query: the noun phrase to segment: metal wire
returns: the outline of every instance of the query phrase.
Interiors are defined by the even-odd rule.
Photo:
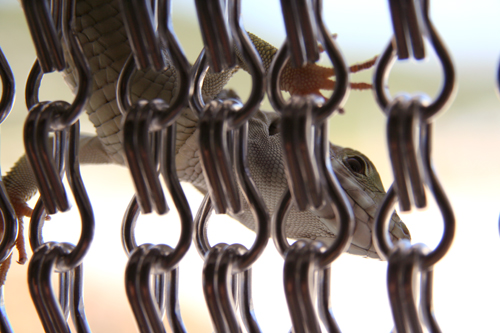
[[[387,128],[388,143],[395,181],[387,193],[375,219],[373,241],[379,255],[388,261],[388,289],[396,332],[423,332],[423,325],[432,332],[441,332],[432,311],[432,268],[449,250],[455,234],[455,218],[450,204],[441,186],[431,163],[431,127],[435,115],[445,109],[452,99],[455,77],[453,65],[447,52],[429,19],[429,1],[395,1],[390,1],[390,7],[393,20],[394,36],[377,63],[374,78],[374,88],[377,101],[388,117]],[[386,84],[390,69],[395,61],[397,55],[399,59],[408,58],[410,52],[407,47],[411,44],[414,58],[423,59],[424,55],[422,37],[427,38],[434,49],[443,68],[444,81],[442,89],[434,101],[429,103],[426,96],[399,96],[391,100]],[[431,251],[420,245],[411,245],[406,241],[393,244],[388,234],[388,220],[396,200],[399,200],[401,210],[408,211],[414,206],[421,208],[426,206],[424,185],[430,190],[440,210],[444,225],[442,238],[436,248]],[[418,273],[421,277],[420,297],[422,304],[419,315],[417,308],[416,299],[418,292],[415,288],[414,276]],[[418,133],[418,148],[412,137],[414,132]],[[411,37],[411,43],[406,38]]]
[[[173,30],[170,0],[159,0],[156,7],[152,1],[120,0],[121,13],[132,53],[125,62],[116,85],[117,104],[123,116],[121,126],[125,159],[136,190],[122,221],[122,243],[129,258],[125,273],[125,289],[140,332],[167,332],[162,318],[166,315],[172,332],[186,332],[179,308],[179,266],[193,241],[203,260],[203,290],[214,331],[224,333],[261,332],[252,304],[252,267],[264,250],[271,236],[284,261],[284,288],[294,333],[321,332],[321,324],[330,332],[341,332],[332,312],[330,297],[331,263],[350,247],[356,226],[352,207],[333,171],[328,138],[328,120],[345,102],[349,93],[349,70],[337,44],[323,21],[322,0],[280,1],[288,37],[276,54],[266,79],[263,65],[242,24],[240,0],[219,1],[195,1],[204,47],[194,65],[190,67]],[[375,98],[387,116],[387,139],[395,180],[377,214],[373,233],[373,242],[380,257],[388,261],[387,286],[397,332],[440,332],[432,306],[433,266],[449,251],[455,231],[455,217],[431,163],[431,121],[451,102],[455,88],[455,73],[450,57],[430,20],[428,0],[389,0],[389,6],[393,22],[394,36],[378,61],[374,77]],[[92,82],[89,67],[75,32],[75,1],[23,1],[23,6],[38,56],[26,83],[26,101],[29,111],[24,130],[25,149],[42,197],[34,208],[30,230],[30,241],[34,254],[30,262],[28,276],[30,292],[44,329],[48,332],[69,332],[68,319],[70,314],[78,332],[91,332],[84,313],[82,263],[93,239],[95,219],[79,173],[78,147],[79,131],[78,118],[90,97]],[[250,174],[247,154],[249,120],[256,114],[267,88],[270,103],[281,116],[280,125],[288,187],[277,207],[267,207]],[[188,104],[198,117],[199,153],[208,193],[194,221],[176,171],[176,121]],[[425,59],[424,38],[429,41],[443,68],[443,86],[437,97],[429,102],[425,96],[390,96],[387,86],[388,76],[396,59]],[[403,211],[427,206],[426,187],[441,210],[444,228],[442,239],[434,250],[404,242],[393,243],[388,232],[389,219],[398,200]],[[327,99],[311,96],[295,96],[285,102],[279,87],[285,65],[302,66],[315,62],[319,56],[319,41],[334,66],[336,81],[332,95]],[[140,213],[166,214],[169,210],[160,180],[161,174],[181,219],[181,232],[177,245],[138,244],[134,234]],[[252,78],[250,97],[243,103],[232,99],[208,101],[203,100],[203,82],[208,71],[221,72],[234,70],[237,48]],[[285,234],[288,214],[293,206],[301,211],[331,211],[338,223],[334,241],[327,246],[318,241],[301,239],[290,245]],[[237,216],[245,209],[251,210],[257,237],[250,248],[229,242],[211,246],[207,230],[212,210]],[[69,210],[69,203],[61,179],[66,172],[81,217],[81,235],[77,244],[44,242],[42,236],[45,214]],[[176,76],[177,94],[170,100],[132,100],[132,84],[136,70],[151,69],[157,72],[173,70]],[[71,68],[76,74],[76,97],[71,103],[62,101],[40,101],[38,93],[44,73]],[[0,182],[0,203],[5,229],[0,249],[0,259],[5,260],[10,254],[17,231],[16,219]],[[3,89],[0,101],[0,123],[4,120],[13,104],[14,86],[12,74],[0,49],[0,73]],[[3,287],[0,287],[0,331],[12,332],[3,305]],[[58,299],[50,280],[54,271],[61,274]],[[269,208],[275,210],[271,222]]]

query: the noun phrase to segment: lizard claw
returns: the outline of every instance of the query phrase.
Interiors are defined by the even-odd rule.
[[[288,92],[292,95],[298,95],[302,96],[312,94],[325,98],[319,90],[333,90],[335,87],[335,81],[330,78],[336,75],[335,74],[334,68],[325,67],[315,64],[308,64],[304,67],[300,68],[294,68],[289,65],[287,65],[281,77],[281,89]],[[377,55],[371,59],[362,63],[353,65],[349,67],[349,72],[354,73],[368,69],[374,66],[377,59]],[[372,85],[368,83],[361,82],[357,83],[351,83],[350,88],[357,90],[368,90],[372,89]]]
[[[285,69],[281,77],[281,89],[286,91],[293,95],[302,95],[315,94],[324,97],[319,90],[333,90],[335,86],[335,82],[329,78],[335,75],[334,69],[314,64],[308,64],[304,67],[300,68],[294,68],[288,65]]]
[[[24,217],[31,218],[33,210],[26,202],[15,200],[13,200],[12,203],[14,209],[18,220],[18,235],[15,244],[19,257],[17,261],[19,264],[24,265],[27,261],[28,257],[26,249],[24,233]],[[45,215],[45,220],[47,221],[51,219],[49,215]],[[1,274],[3,267],[2,265],[0,268],[0,285],[1,283]],[[10,259],[9,260],[9,267],[10,265]]]

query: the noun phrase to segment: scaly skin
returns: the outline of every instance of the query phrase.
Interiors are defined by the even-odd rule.
[[[112,163],[124,165],[123,144],[121,133],[121,114],[117,106],[115,97],[116,83],[120,71],[130,52],[117,0],[78,0],[76,6],[76,32],[91,68],[93,83],[92,93],[86,110],[98,134],[94,137],[82,137],[80,148],[80,163]],[[374,214],[385,193],[377,171],[368,158],[358,152],[332,145],[331,150],[334,169],[353,206],[357,223],[355,234],[349,252],[354,254],[378,258],[371,241]],[[249,123],[248,155],[250,171],[260,191],[271,214],[287,185],[284,170],[279,132],[276,127],[278,114],[270,112],[258,111]],[[206,187],[201,170],[198,152],[197,118],[192,110],[185,108],[177,122],[177,170],[180,180],[191,183],[205,194]],[[333,89],[334,83],[330,78],[334,73],[332,69],[310,64],[306,69],[286,68],[282,77],[281,88],[294,94],[320,93],[320,89]],[[292,209],[287,222],[287,237],[320,239],[328,243],[334,239],[336,230],[335,216],[319,216],[309,212],[302,212]],[[177,92],[175,70],[170,68],[162,73],[137,71],[132,86],[133,100],[161,98],[168,102]],[[19,217],[30,216],[31,210],[25,203],[36,193],[36,184],[26,158],[22,157],[4,179],[9,195]],[[203,85],[203,98],[209,100],[221,93],[225,84],[238,68],[222,74],[208,74]],[[275,47],[250,34],[267,70],[276,51]],[[394,213],[391,223],[392,239],[409,238],[408,230]],[[364,172],[356,173],[350,170],[347,161],[347,156],[358,156],[364,163]],[[234,218],[253,230],[254,223],[252,217],[248,210]],[[66,74],[67,83],[74,87],[74,77],[69,70]],[[21,249],[19,262],[26,261],[26,254]],[[2,265],[4,273],[8,266],[7,262]],[[371,66],[375,60],[370,60],[367,66]],[[240,62],[240,67],[245,69],[245,64]],[[5,281],[0,276],[0,285]]]

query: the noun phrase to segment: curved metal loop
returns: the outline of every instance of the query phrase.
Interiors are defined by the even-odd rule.
[[[62,46],[59,39],[58,30],[61,20],[61,1],[52,1],[53,11],[53,16],[51,16],[49,8],[49,1],[29,0],[21,0],[26,19],[34,44],[41,68],[44,73],[52,72],[56,70],[61,72],[65,67],[65,65]]]
[[[143,213],[148,214],[154,209],[157,213],[161,215],[168,212],[168,208],[164,194],[158,176],[158,157],[155,162],[154,155],[158,155],[159,145],[155,142],[154,138],[157,133],[150,133],[149,128],[152,120],[153,110],[149,102],[140,99],[123,118],[123,138],[126,161],[132,177],[137,197]]]
[[[312,1],[306,0],[295,0],[293,1],[281,1],[282,12],[285,26],[287,42],[290,47],[290,56],[291,62],[294,67],[303,67],[309,62],[315,62],[319,60],[319,50],[317,42],[317,28],[315,20],[313,16],[313,5]]]
[[[422,265],[423,261],[429,252],[428,248],[421,244],[412,245],[406,240],[397,244],[394,249],[389,258],[388,275],[388,287],[389,295],[395,326],[398,332],[411,332],[422,333],[424,324],[428,328],[430,332],[441,332],[432,312],[432,267],[424,268]],[[420,305],[417,305],[416,297],[420,292]],[[416,285],[417,277],[420,277],[420,288]],[[417,308],[420,307],[420,316]]]
[[[9,257],[13,250],[17,238],[19,226],[18,223],[17,216],[8,196],[7,191],[0,177],[0,201],[1,223],[3,223],[3,232],[2,239],[0,245],[0,263],[4,261]],[[0,304],[2,303],[1,299],[2,295],[2,287],[0,287]],[[1,319],[1,304],[0,307],[0,329],[2,324]]]
[[[433,267],[431,266],[421,272],[420,282],[421,286],[420,297],[420,311],[424,325],[426,326],[429,332],[434,333],[438,333],[442,332],[438,324],[434,315],[433,300]]]
[[[69,271],[80,265],[89,249],[94,236],[95,222],[93,214],[92,207],[81,178],[79,167],[78,153],[79,149],[79,122],[71,126],[69,130],[68,141],[68,157],[66,163],[67,175],[67,179],[74,197],[81,219],[81,236],[76,246],[67,254],[62,258],[57,261],[57,269],[60,271]],[[34,251],[44,244],[42,235],[42,231],[45,219],[45,201],[39,199],[34,209],[30,226],[30,233],[29,237],[31,247]],[[59,169],[62,175],[63,165],[62,160],[59,164]],[[58,135],[55,142],[63,140],[62,135]],[[63,150],[65,143],[59,145]]]
[[[422,159],[426,184],[433,195],[442,215],[444,225],[443,236],[436,248],[423,258],[423,267],[426,268],[433,266],[445,255],[451,246],[455,234],[456,222],[452,208],[440,183],[433,169],[431,159],[431,124],[427,123],[423,123],[420,129],[420,158]],[[375,217],[373,239],[374,245],[380,257],[387,260],[393,250],[394,246],[388,233],[389,219],[397,199],[396,192],[393,185],[388,191]]]
[[[256,237],[252,247],[241,256],[235,266],[236,272],[242,272],[250,268],[262,253],[267,245],[270,234],[270,219],[265,204],[252,179],[248,168],[247,153],[248,123],[236,130],[234,135],[235,143],[234,148],[235,166],[239,187],[248,204],[254,218],[256,229]],[[201,205],[195,218],[195,233],[194,237],[196,247],[201,256],[205,257],[212,247],[210,246],[207,233],[209,217],[213,207],[211,197],[207,194]]]
[[[132,0],[121,0],[120,6],[124,21],[125,28],[135,60],[137,68],[142,69],[146,69],[152,67],[158,71],[165,67],[161,52],[160,41],[155,31],[154,24],[154,15],[151,7],[152,1]]]
[[[238,290],[240,295],[238,304],[239,304],[241,318],[246,329],[248,333],[260,333],[262,332],[256,319],[253,306],[252,295],[252,269],[250,268],[239,274],[240,275],[238,280],[239,282]]]
[[[319,286],[318,287],[318,310],[319,316],[323,324],[329,333],[342,333],[333,315],[331,307],[331,302],[330,298],[331,292],[330,286],[331,280],[331,266],[330,266],[318,271],[319,276],[318,277]]]
[[[193,229],[193,219],[190,208],[179,181],[175,165],[175,138],[176,132],[175,123],[165,130],[163,134],[161,151],[163,152],[161,166],[161,173],[170,192],[174,205],[178,212],[181,222],[181,233],[177,244],[173,251],[166,257],[162,259],[161,265],[165,271],[169,271],[177,265],[185,255],[191,244]],[[137,246],[134,233],[138,217],[140,213],[139,205],[135,196],[134,196],[128,207],[122,222],[122,243],[126,253],[130,255]]]
[[[2,93],[0,99],[0,124],[6,119],[10,112],[13,106],[15,98],[15,91],[16,89],[15,84],[15,80],[12,71],[6,58],[1,48],[0,49],[0,77],[2,84]]]
[[[252,88],[248,99],[237,111],[228,115],[228,120],[227,125],[230,130],[234,130],[242,126],[258,109],[265,94],[265,88],[263,84],[265,80],[265,71],[260,57],[243,26],[241,18],[241,0],[233,0],[229,1],[229,22],[232,40],[224,40],[228,36],[225,31],[221,36],[213,27],[209,27],[205,31],[206,24],[213,24],[216,20],[212,17],[204,17],[208,12],[202,13],[202,10],[207,10],[207,7],[215,7],[210,10],[220,10],[219,4],[215,4],[217,1],[199,1],[200,5],[198,8],[200,20],[200,25],[202,29],[202,34],[207,33],[207,37],[204,50],[199,55],[191,71],[190,107],[197,112],[200,118],[206,109],[205,102],[202,97],[203,81],[209,68],[216,72],[223,70],[227,70],[236,66],[234,61],[230,66],[226,58],[221,60],[217,66],[224,66],[217,70],[211,60],[211,53],[216,45],[223,45],[225,51],[231,52],[231,57],[234,57],[235,51],[233,47],[226,51],[226,42],[234,43],[239,51],[243,62],[244,62],[252,79]],[[216,56],[222,56],[222,51],[218,50]],[[219,25],[216,29],[223,29]],[[217,17],[223,14],[218,12]],[[203,24],[201,21],[203,16]]]
[[[71,104],[63,110],[56,114],[51,121],[50,127],[52,131],[62,130],[70,126],[76,122],[83,111],[89,98],[91,90],[92,82],[89,66],[75,32],[72,29],[74,17],[74,0],[63,1],[61,7],[60,1],[56,1],[53,7],[55,20],[57,25],[51,27],[52,23],[45,20],[45,13],[48,9],[44,7],[45,1],[36,1],[38,7],[34,7],[29,1],[24,1],[23,4],[28,22],[30,22],[30,17],[34,14],[33,10],[40,10],[40,18],[33,21],[33,27],[39,24],[44,24],[49,31],[53,28],[56,39],[57,47],[62,49],[60,38],[56,36],[62,33],[64,42],[68,50],[67,54],[70,58],[65,61],[71,63],[77,78],[77,92],[75,98]],[[31,70],[27,81],[25,94],[27,107],[31,110],[35,105],[39,103],[39,90],[42,78],[45,73],[54,71],[56,69],[59,71],[64,70],[67,66],[64,62],[63,54],[61,53],[62,68],[56,68],[47,70],[46,58],[40,58],[35,62]],[[44,29],[35,32],[30,28],[36,47],[37,41],[43,41],[41,35],[48,34]],[[55,46],[48,49],[48,52],[53,52],[58,53],[58,49]],[[42,57],[46,57],[46,55],[36,53]],[[67,103],[59,101],[54,103]]]
[[[12,252],[18,233],[18,220],[14,209],[10,201],[3,182],[0,176],[0,209],[3,226],[3,230],[2,239],[0,245],[0,262],[5,261]],[[15,80],[12,71],[6,58],[0,47],[0,78],[2,82],[2,92],[0,98],[0,123],[2,123],[8,116],[13,106],[15,98]],[[3,297],[3,285],[0,288],[0,331],[4,332],[13,332],[9,322],[5,311]]]
[[[443,69],[443,85],[439,94],[429,105],[425,106],[422,116],[422,121],[429,121],[439,112],[447,108],[453,99],[453,96],[456,89],[455,78],[455,70],[451,58],[433,25],[429,17],[429,0],[420,0],[418,10],[422,16],[421,20],[422,24],[420,34],[425,35],[432,46],[440,62]],[[389,43],[382,55],[378,58],[374,73],[373,83],[375,98],[382,110],[387,113],[387,109],[392,99],[387,83],[391,69],[396,60],[397,52],[394,45],[394,37]]]
[[[167,272],[158,265],[164,257],[168,257],[173,252],[172,248],[166,245],[159,245],[143,244],[132,251],[126,269],[125,276],[126,292],[141,332],[166,332],[162,319],[165,312],[167,311],[169,323],[173,332],[177,333],[186,332],[179,312],[178,295],[178,267],[172,267]],[[155,287],[150,286],[151,276],[155,276]]]
[[[64,300],[62,304],[57,301],[51,282],[51,276],[58,264],[58,260],[64,260],[73,250],[73,245],[65,243],[53,243],[49,242],[44,244],[35,251],[28,267],[28,282],[31,296],[43,325],[45,332],[71,332],[67,323],[67,312],[70,308],[75,325],[78,329],[78,332],[90,332],[84,311],[82,293],[82,273],[80,265],[67,272],[61,274],[67,274],[67,281],[64,285],[64,289],[59,292],[66,296],[70,293],[73,293],[71,307],[67,302],[69,298]]]
[[[414,58],[418,60],[425,58],[425,51],[423,41],[423,35],[425,32],[425,26],[420,26],[418,17],[422,17],[422,1],[390,0],[389,5],[393,26],[394,34],[397,50],[398,58],[399,60],[408,59],[410,54],[409,46]],[[415,2],[417,3],[417,7],[415,7]]]
[[[53,131],[63,130],[75,123],[85,107],[90,96],[90,92],[92,87],[91,80],[90,68],[85,58],[79,41],[72,29],[74,16],[74,0],[69,1],[63,1],[62,8],[58,1],[54,1],[54,16],[57,16],[57,26],[54,26],[44,18],[47,10],[45,6],[45,1],[35,1],[37,7],[34,7],[28,0],[23,2],[26,18],[30,23],[30,17],[34,15],[40,15],[40,22],[37,18],[32,22],[32,26],[35,27],[40,24],[45,24],[48,30],[58,28],[49,34],[54,33],[56,37],[56,42],[62,50],[62,46],[57,35],[62,33],[64,41],[68,50],[68,54],[70,58],[66,60],[73,65],[77,78],[77,92],[75,98],[71,104],[52,117],[50,128]],[[47,59],[40,58],[34,63],[27,80],[26,85],[26,105],[30,111],[39,101],[39,90],[42,78],[44,73],[51,72],[56,69],[60,71],[65,69],[64,58],[61,53],[62,68],[48,68],[43,66],[53,66],[46,63]],[[41,41],[45,42],[41,35],[48,34],[45,29],[35,32],[31,26],[30,27],[35,45]],[[48,49],[49,52],[59,52],[54,46]],[[38,53],[39,56],[44,57],[48,56]],[[66,103],[59,100],[57,103]],[[39,14],[37,14],[36,10],[40,10]]]
[[[282,145],[285,158],[285,171],[287,176],[288,186],[292,194],[296,207],[301,211],[321,208],[325,203],[322,190],[322,183],[319,177],[319,168],[313,155],[314,151],[313,140],[314,131],[312,113],[313,106],[318,97],[309,96],[304,98],[296,96],[291,97],[282,113],[280,129],[281,128]]]
[[[323,122],[327,118],[336,110],[342,107],[348,96],[349,92],[349,74],[346,62],[330,32],[325,26],[322,15],[322,0],[316,0],[314,7],[314,11],[318,32],[318,38],[334,67],[336,80],[335,84],[335,88],[331,96],[325,102],[314,106],[313,117],[314,123],[318,124]],[[267,82],[267,92],[269,100],[272,106],[276,111],[281,112],[284,110],[286,103],[281,93],[280,84],[281,75],[288,61],[290,46],[286,40],[277,53],[268,71]]]
[[[211,317],[213,329],[217,332],[228,332],[227,324],[219,305],[217,286],[215,285],[218,260],[222,251],[229,246],[226,244],[219,243],[209,250],[204,257],[203,276],[202,274],[203,284],[203,289],[205,301]]]
[[[236,65],[236,60],[233,41],[233,36],[229,28],[224,14],[225,8],[225,2],[218,0],[213,0],[209,1],[203,0],[196,0],[195,2],[200,29],[205,48],[205,54],[207,55],[210,66],[214,72],[218,73]]]
[[[203,114],[205,107],[205,103],[203,99],[202,92],[204,79],[208,71],[209,67],[208,60],[203,48],[198,57],[193,65],[191,69],[190,76],[190,80],[191,84],[189,94],[189,105],[192,110],[196,112],[197,115],[200,119]]]
[[[132,107],[133,103],[131,93],[130,94],[133,76],[136,70],[133,56],[129,54],[129,56],[125,62],[123,67],[119,75],[116,86],[116,99],[118,108],[122,115],[126,115]]]
[[[120,111],[125,114],[132,106],[130,90],[133,76],[137,67],[144,70],[152,66],[157,72],[169,66],[175,67],[176,83],[178,91],[172,100],[167,102],[158,99],[153,102],[154,112],[150,124],[150,131],[157,131],[171,125],[188,103],[190,88],[190,65],[178,41],[173,28],[171,16],[171,3],[167,0],[158,1],[158,37],[151,24],[153,14],[150,5],[136,0],[121,1],[122,8],[125,12],[125,24],[133,52],[136,59],[135,66],[131,56],[126,62],[120,74],[117,84],[117,100]],[[155,53],[159,54],[161,65],[154,60],[158,57]],[[161,52],[166,54],[165,62],[162,58]],[[137,25],[139,21],[145,25]],[[139,15],[133,10],[138,9]]]
[[[285,257],[284,272],[284,289],[288,307],[293,327],[293,332],[302,333],[310,332],[313,333],[320,333],[321,330],[315,310],[313,298],[313,289],[315,275],[320,268],[319,260],[322,253],[324,251],[322,243],[306,240],[297,240],[290,248]]]
[[[69,104],[64,102],[55,102],[51,103],[42,103],[34,106],[26,119],[24,127],[24,143],[27,157],[36,179],[40,195],[49,214],[54,214],[58,211],[67,211],[69,208],[69,204],[64,187],[60,178],[60,174],[64,168],[62,164],[58,170],[50,148],[48,142],[48,136],[52,119],[55,113],[68,108]],[[65,144],[63,143],[55,153],[57,158],[61,161],[64,161]]]
[[[319,167],[319,177],[324,180],[323,190],[329,201],[324,208],[331,208],[339,222],[339,230],[335,241],[321,253],[319,260],[322,269],[328,266],[345,251],[347,250],[351,243],[355,227],[354,218],[354,214],[348,200],[335,175],[331,164],[328,137],[328,124],[325,122],[316,128],[315,149],[316,162]],[[289,190],[287,190],[282,197],[279,204],[272,217],[272,237],[275,245],[283,258],[289,250],[290,246],[286,238],[286,220],[291,207],[292,198]]]
[[[0,331],[2,332],[9,333],[13,333],[14,331],[9,321],[6,311],[5,307],[4,292],[4,286],[1,286],[0,289]]]
[[[207,106],[202,116],[199,121],[199,143],[203,174],[207,184],[208,191],[214,204],[216,213],[221,214],[226,213],[228,209],[234,214],[240,213],[241,208],[240,198],[238,190],[231,165],[231,160],[228,136],[232,137],[227,126],[227,120],[229,112],[242,105],[235,101],[228,102],[212,101]]]
[[[407,96],[398,96],[389,106],[387,128],[387,137],[390,156],[395,182],[395,187],[397,191],[401,211],[410,211],[413,203],[417,208],[422,208],[426,207],[426,198],[424,188],[423,172],[421,162],[417,157],[417,150],[414,143],[414,133],[421,125],[421,115],[423,110],[422,97],[415,97],[411,99]]]
[[[265,70],[261,58],[249,37],[243,25],[241,17],[241,0],[231,0],[229,3],[229,21],[235,45],[236,45],[252,79],[252,87],[248,99],[238,111],[238,112],[230,114],[230,118],[228,124],[229,128],[233,130],[241,127],[258,109],[265,95]]]
[[[214,330],[218,332],[225,333],[242,332],[242,320],[247,331],[253,333],[260,333],[261,331],[254,314],[251,298],[251,268],[242,272],[239,270],[241,258],[244,258],[247,249],[243,246],[239,244],[228,245],[220,243],[216,245],[206,253],[203,271],[203,286],[206,304],[210,312]],[[240,310],[241,318],[237,316],[236,312],[237,304],[240,304]],[[242,294],[238,301],[238,294]]]

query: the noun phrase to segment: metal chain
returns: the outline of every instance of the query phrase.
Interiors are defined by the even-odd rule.
[[[190,246],[193,232],[193,221],[190,208],[180,185],[175,166],[176,120],[183,108],[187,106],[190,82],[189,77],[189,64],[182,50],[178,44],[171,23],[170,1],[158,1],[157,15],[159,24],[158,33],[153,29],[154,16],[149,2],[137,1],[120,1],[127,32],[135,60],[135,67],[142,69],[153,68],[158,71],[166,67],[159,50],[162,43],[167,46],[170,60],[176,71],[179,88],[179,92],[170,103],[160,99],[150,101],[140,100],[132,105],[130,95],[130,82],[134,73],[132,57],[127,62],[120,76],[118,90],[119,105],[124,116],[123,125],[124,145],[127,161],[136,189],[136,195],[129,206],[123,221],[123,243],[126,251],[129,255],[125,276],[126,292],[138,325],[143,332],[166,332],[163,322],[163,317],[166,313],[172,332],[186,332],[178,306],[178,286],[179,264]],[[158,215],[167,213],[168,209],[158,176],[158,165],[181,218],[181,235],[175,248],[162,244],[155,245],[145,244],[137,246],[134,235],[134,230],[139,212],[137,204],[141,207],[142,213],[150,213],[153,206]],[[154,280],[154,286],[151,286],[151,276]]]
[[[94,218],[92,208],[80,175],[78,154],[80,134],[78,118],[86,106],[90,93],[90,70],[72,28],[74,1],[55,1],[51,3],[52,15],[49,14],[48,3],[44,1],[23,1],[23,8],[29,24],[38,57],[28,78],[26,89],[26,102],[29,112],[25,123],[24,138],[26,153],[40,190],[40,198],[34,209],[30,225],[30,243],[34,253],[28,267],[28,282],[31,296],[46,332],[71,332],[67,323],[70,312],[73,318],[73,323],[79,332],[91,332],[85,317],[83,298],[83,279],[82,262],[91,244],[94,233]],[[68,243],[43,242],[42,233],[46,211],[50,214],[69,210],[69,204],[61,178],[66,174],[81,217],[81,236],[76,246]],[[68,63],[74,64],[78,81],[75,99],[71,104],[64,101],[39,101],[38,91],[44,74],[56,70],[60,71],[66,69]],[[60,274],[59,301],[52,287],[51,277],[55,269]],[[68,50],[65,56],[62,51],[61,36]],[[54,140],[49,139],[49,132],[54,132]]]
[[[277,53],[266,78],[262,63],[241,23],[241,0],[227,0],[227,16],[224,0],[195,1],[205,48],[191,68],[172,29],[170,1],[159,0],[155,12],[151,1],[121,0],[120,5],[132,53],[122,70],[116,87],[118,104],[123,116],[124,152],[136,191],[123,218],[122,240],[125,251],[129,257],[125,273],[125,289],[140,332],[167,332],[162,319],[166,315],[172,332],[186,332],[179,308],[179,265],[193,241],[203,260],[203,291],[215,332],[261,332],[252,307],[252,265],[259,259],[271,236],[284,261],[284,288],[294,332],[321,332],[321,324],[330,332],[341,332],[331,310],[330,293],[331,263],[350,247],[355,227],[353,210],[333,171],[328,138],[328,120],[345,102],[349,93],[349,70],[336,42],[324,24],[321,0],[281,1],[287,39]],[[387,136],[395,182],[388,192],[376,218],[373,241],[380,256],[388,261],[388,290],[397,332],[440,331],[432,310],[432,289],[433,267],[447,252],[453,240],[455,221],[451,207],[432,167],[431,158],[431,122],[452,100],[455,78],[453,64],[429,18],[429,1],[389,0],[395,35],[378,61],[374,77],[376,100],[387,115]],[[93,238],[94,224],[92,209],[80,176],[78,156],[79,130],[78,118],[88,101],[91,83],[90,71],[72,27],[75,0],[51,1],[22,0],[23,6],[38,56],[27,81],[26,101],[29,111],[24,130],[25,149],[40,190],[40,198],[33,212],[30,228],[30,243],[34,252],[28,271],[30,293],[46,332],[69,332],[68,319],[71,313],[77,332],[90,332],[83,305],[83,260]],[[289,190],[284,193],[272,218],[249,172],[247,159],[248,121],[257,111],[266,91],[273,107],[281,116],[281,132]],[[194,220],[177,175],[175,161],[176,121],[182,110],[189,106],[197,114],[201,162],[208,192]],[[385,84],[395,59],[425,58],[423,38],[428,39],[443,67],[443,89],[432,102],[423,96],[390,96]],[[393,244],[388,233],[389,219],[397,200],[402,211],[427,206],[426,188],[430,190],[441,211],[444,227],[442,240],[435,250],[405,242]],[[300,67],[319,60],[319,41],[335,68],[335,89],[328,99],[310,96],[284,99],[279,88],[281,75],[286,64]],[[335,241],[329,247],[318,241],[299,240],[290,246],[286,237],[286,219],[293,204],[300,211],[332,211],[340,223]],[[161,173],[181,219],[181,234],[175,247],[164,244],[136,244],[135,231],[139,215],[154,212],[164,216],[169,210],[160,180]],[[204,101],[202,94],[203,81],[209,69],[215,72],[231,70],[237,64],[235,48],[239,50],[252,78],[252,89],[246,103],[233,99]],[[256,227],[256,239],[249,249],[240,244],[210,244],[207,232],[211,213],[238,215],[246,203],[253,215]],[[45,215],[68,210],[69,204],[61,178],[66,174],[81,217],[82,231],[78,244],[44,242],[42,236]],[[131,86],[136,70],[162,71],[171,66],[176,70],[178,89],[172,100],[132,100]],[[38,92],[44,73],[65,69],[69,62],[76,67],[77,91],[74,101],[39,101]],[[0,260],[5,260],[10,254],[17,232],[16,219],[0,181],[0,208],[3,216],[4,234],[0,247]],[[3,90],[0,102],[0,123],[11,109],[14,92],[12,74],[0,49],[0,72]],[[3,289],[0,289],[0,331],[12,331],[3,307]],[[59,298],[52,288],[51,277],[54,270],[60,274]],[[414,134],[419,136],[419,144],[414,143]],[[414,288],[418,279],[421,287]]]
[[[18,232],[18,221],[13,207],[10,201],[3,182],[0,175],[0,208],[2,219],[2,225],[0,228],[2,235],[2,239],[0,243],[0,262],[2,269],[2,274],[6,274],[7,269],[10,264],[10,257],[13,250]],[[2,83],[2,91],[0,99],[0,124],[7,118],[13,106],[15,97],[15,82],[13,74],[8,62],[1,48],[0,49],[0,76]],[[8,333],[12,332],[13,330],[7,316],[4,304],[4,285],[0,285],[0,331]]]
[[[411,332],[423,332],[423,326],[431,332],[441,332],[432,312],[432,268],[448,251],[453,241],[455,230],[455,220],[452,208],[440,184],[431,162],[431,134],[432,122],[437,114],[443,111],[452,100],[455,89],[455,77],[453,65],[444,45],[440,39],[429,18],[429,0],[414,1],[392,0],[389,1],[394,30],[394,36],[376,65],[374,80],[374,88],[378,103],[387,116],[387,138],[395,182],[388,191],[376,217],[373,238],[376,249],[380,256],[388,261],[388,276],[387,283],[395,327],[398,333]],[[426,58],[423,42],[424,37],[429,41],[443,67],[443,87],[437,97],[432,101],[426,96],[419,95],[415,96],[401,95],[391,99],[387,87],[387,80],[392,66],[396,59],[406,59],[412,54],[414,59],[418,60]],[[411,245],[406,241],[393,244],[388,234],[389,218],[397,199],[399,202],[401,211],[410,211],[412,207],[423,208],[427,206],[424,186],[430,190],[441,212],[444,226],[443,235],[437,247],[431,251],[419,244]],[[420,275],[421,288],[414,288],[416,275]],[[420,315],[416,302],[420,292]],[[414,132],[419,137],[418,147],[414,141]]]

